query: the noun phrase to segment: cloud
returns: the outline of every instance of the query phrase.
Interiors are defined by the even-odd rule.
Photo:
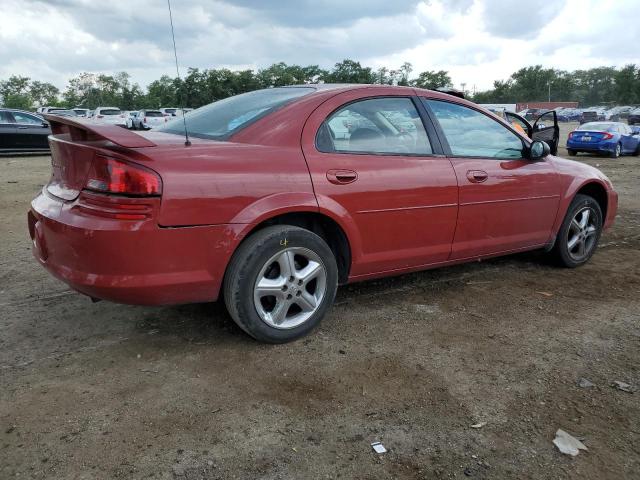
[[[371,66],[396,68],[406,61],[413,63],[415,74],[425,70],[449,70],[457,86],[462,83],[488,89],[496,79],[503,79],[522,66],[537,64],[568,70],[603,65],[623,65],[637,60],[637,47],[640,43],[640,11],[635,0],[604,2],[600,0],[530,0],[524,4],[510,0],[358,0],[171,0],[181,70],[188,68],[261,68],[276,62],[315,64],[328,68],[347,57]],[[162,0],[110,0],[106,2],[91,0],[2,0],[0,39],[0,79],[20,73],[64,88],[67,80],[83,71],[111,73],[126,69],[137,83],[144,85],[164,74],[174,75],[175,70],[166,3]]]

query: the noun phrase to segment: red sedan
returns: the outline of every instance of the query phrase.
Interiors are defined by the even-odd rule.
[[[318,324],[332,304],[338,284],[415,271],[528,250],[547,249],[564,266],[575,267],[586,263],[595,251],[602,230],[613,224],[618,199],[608,179],[598,169],[551,155],[548,144],[557,145],[557,128],[552,126],[528,132],[533,140],[473,103],[443,93],[406,87],[322,85],[275,88],[243,94],[202,107],[185,117],[190,140],[186,142],[182,117],[141,135],[115,126],[101,126],[70,118],[48,116],[51,126],[52,177],[32,204],[28,221],[34,256],[53,275],[90,297],[124,303],[153,305],[216,301],[222,295],[232,317],[249,335],[266,342],[285,342],[306,334]]]

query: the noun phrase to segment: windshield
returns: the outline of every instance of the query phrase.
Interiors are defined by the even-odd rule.
[[[182,135],[184,131],[183,120],[186,124],[189,134],[195,137],[220,140],[226,138],[271,112],[298,98],[313,92],[316,88],[310,87],[281,87],[255,91],[223,99],[190,112],[188,116],[173,119],[157,131]]]
[[[613,127],[614,126],[610,123],[606,123],[590,122],[579,126],[577,130],[579,130],[586,131],[584,130],[593,131],[607,131]]]

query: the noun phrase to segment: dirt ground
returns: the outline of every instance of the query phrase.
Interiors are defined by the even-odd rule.
[[[393,479],[463,478],[496,479],[640,479],[640,391],[630,394],[610,387],[615,379],[640,387],[640,158],[610,159],[582,156],[578,159],[600,167],[612,180],[621,197],[616,226],[602,238],[600,250],[588,265],[576,270],[555,269],[538,252],[342,287],[335,306],[318,330],[303,340],[280,346],[258,345],[233,324],[221,305],[197,305],[168,308],[150,308],[91,302],[48,275],[32,258],[26,223],[29,202],[49,176],[48,156],[0,158],[0,478],[97,479],[215,479]],[[574,458],[560,454],[551,442],[558,427],[583,440],[589,450]],[[381,440],[389,453],[376,455],[369,444]],[[581,389],[576,383],[583,376],[596,386]]]

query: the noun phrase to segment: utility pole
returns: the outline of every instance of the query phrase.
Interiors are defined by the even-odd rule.
[[[548,102],[551,102],[551,83],[552,82],[548,81]]]

